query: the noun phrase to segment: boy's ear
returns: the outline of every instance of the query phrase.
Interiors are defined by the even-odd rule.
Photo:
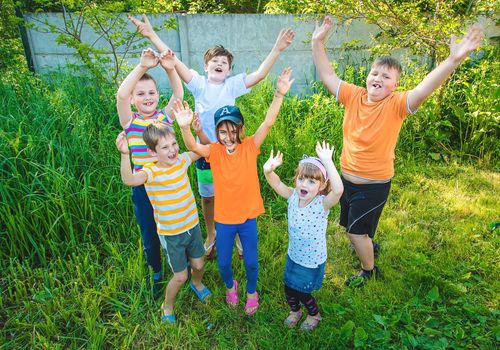
[[[150,153],[154,156],[156,157],[157,153],[156,155],[156,151],[152,150],[148,147],[147,149],[149,153]]]
[[[207,74],[208,72],[208,66],[206,62],[204,65],[204,70]]]

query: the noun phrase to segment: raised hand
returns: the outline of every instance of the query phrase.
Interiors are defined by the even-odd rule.
[[[295,79],[290,80],[290,78],[292,74],[292,70],[289,66],[283,70],[281,74],[278,78],[277,84],[277,88],[276,92],[282,95],[282,96],[286,94],[289,90],[291,86]]]
[[[142,36],[148,38],[155,33],[146,15],[144,13],[143,17],[143,21],[141,21],[131,16],[128,16],[129,20],[137,27],[137,29]]]
[[[292,42],[295,36],[295,32],[290,28],[285,28],[287,29],[282,29],[278,35],[274,47],[280,51],[282,51],[286,49]]]
[[[152,49],[148,48],[144,50],[143,49],[142,54],[140,60],[140,64],[141,66],[149,69],[154,67],[158,64],[159,60],[158,54]]]
[[[116,141],[116,146],[120,153],[125,154],[129,154],[129,150],[128,143],[127,141],[125,132],[123,131],[117,136]]]
[[[194,115],[192,123],[192,127],[196,134],[197,134],[202,131],[202,127],[201,120],[199,117],[199,116],[198,112],[195,112]]]
[[[324,165],[328,162],[333,162],[333,158],[332,160],[333,154],[335,149],[333,145],[329,146],[331,145],[325,141],[321,143],[318,141],[316,145],[316,152],[318,156],[318,157]]]
[[[162,52],[159,57],[159,62],[164,69],[174,69],[175,67],[175,53],[170,49],[167,50]]]
[[[183,102],[179,99],[177,99],[174,104],[173,108],[173,112],[176,120],[180,128],[186,127],[190,128],[189,127],[193,120],[193,112],[186,101]]]
[[[266,174],[269,174],[282,164],[283,160],[283,155],[280,151],[276,151],[278,152],[274,158],[273,151],[274,150],[271,150],[269,159],[266,162],[263,166],[263,169]]]
[[[465,36],[458,42],[457,42],[455,34],[451,36],[450,51],[450,57],[455,59],[461,61],[467,57],[470,53],[479,47],[484,36],[484,32],[481,28],[477,26],[473,26]]]
[[[322,26],[318,26],[318,22],[316,22],[315,29],[312,35],[312,40],[314,41],[318,41],[322,43],[326,41],[328,34],[332,28],[333,26],[333,21],[330,16],[326,16],[323,21]]]

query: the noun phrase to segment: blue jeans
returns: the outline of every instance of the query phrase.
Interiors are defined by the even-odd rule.
[[[158,237],[156,225],[154,218],[154,212],[151,204],[146,192],[144,185],[139,185],[141,186],[132,187],[132,199],[134,206],[134,210],[140,229],[142,237],[143,246],[146,257],[147,264],[152,268],[153,272],[157,273],[161,271],[161,245]]]
[[[216,223],[217,239],[216,237],[217,260],[220,274],[227,288],[232,288],[233,284],[232,257],[234,242],[236,233],[238,233],[241,241],[244,253],[243,256],[247,279],[247,292],[251,294],[255,292],[256,288],[258,273],[258,255],[257,251],[258,241],[257,226],[256,219],[249,219],[241,224],[226,224]]]

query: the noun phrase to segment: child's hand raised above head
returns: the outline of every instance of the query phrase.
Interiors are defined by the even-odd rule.
[[[119,151],[123,154],[129,154],[130,151],[129,150],[128,144],[125,133],[124,131],[120,133],[119,134],[116,139],[116,146]]]
[[[263,166],[264,174],[268,174],[272,172],[283,163],[283,155],[280,151],[276,151],[278,152],[274,158],[273,150],[271,150],[269,159],[266,162]]]
[[[464,59],[473,51],[479,47],[484,36],[484,32],[481,28],[477,26],[473,26],[465,36],[458,42],[456,36],[454,35],[451,36],[450,51],[450,57],[460,62]]]
[[[316,152],[318,156],[318,157],[324,165],[328,162],[333,162],[332,158],[334,153],[335,149],[333,145],[329,146],[331,145],[325,141],[321,143],[318,141],[316,145]]]
[[[292,42],[295,36],[295,32],[290,28],[285,28],[287,29],[282,29],[278,35],[274,47],[280,51],[282,51],[286,49]]]
[[[198,112],[195,112],[194,115],[192,123],[192,127],[196,134],[197,134],[202,131],[202,127],[201,120],[200,120]]]
[[[174,115],[179,127],[183,128],[187,127],[188,129],[193,120],[193,112],[186,101],[183,102],[179,99],[175,101],[173,108]]]
[[[140,64],[141,66],[149,69],[154,67],[158,64],[159,60],[158,54],[152,49],[148,48],[144,50],[143,49],[142,54],[140,60]]]
[[[128,16],[129,20],[137,27],[137,29],[141,35],[148,38],[149,37],[153,34],[154,34],[154,31],[146,15],[144,13],[143,17],[143,21],[142,22],[139,20],[131,16]]]
[[[168,49],[168,50],[162,52],[159,57],[159,62],[164,69],[174,69],[175,67],[175,54],[172,50]]]
[[[326,16],[323,21],[323,22],[320,27],[316,21],[315,29],[312,35],[312,40],[314,41],[318,41],[322,43],[326,41],[328,34],[332,28],[333,26],[333,21],[330,16]]]
[[[292,70],[289,66],[283,70],[281,74],[278,78],[277,85],[276,93],[282,96],[284,96],[289,90],[291,86],[294,81],[294,79],[290,80],[290,78],[292,74]]]

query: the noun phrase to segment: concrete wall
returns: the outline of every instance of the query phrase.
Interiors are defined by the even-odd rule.
[[[280,57],[270,75],[277,76],[285,66],[292,66],[295,80],[294,92],[302,91],[309,81],[315,78],[315,71],[312,59],[309,40],[315,24],[311,19],[289,15],[245,15],[229,14],[219,15],[197,14],[166,14],[155,16],[149,16],[151,23],[159,28],[169,17],[175,17],[177,21],[177,30],[159,30],[158,34],[167,45],[173,49],[180,59],[190,67],[203,74],[203,55],[206,50],[214,45],[221,44],[230,50],[235,57],[233,73],[250,72],[256,69],[271,49],[281,28],[290,27],[297,33],[293,43]],[[36,71],[42,73],[65,67],[69,63],[75,64],[79,62],[73,50],[57,43],[55,34],[42,32],[28,27],[28,38]],[[356,39],[369,45],[370,33],[375,33],[376,28],[359,22],[345,28],[337,28],[329,40],[327,48],[339,50],[330,57],[338,60],[344,51],[340,49],[343,43]],[[25,15],[25,21],[39,26],[45,21],[59,27],[64,26],[61,14],[47,13]],[[87,27],[82,34],[83,41],[91,43],[95,41],[98,48],[106,48],[106,43]],[[169,87],[165,73],[158,67],[151,72],[159,82],[160,87]],[[129,51],[127,61],[133,65],[138,63],[141,49]],[[132,31],[135,27],[131,23],[127,29]],[[360,57],[359,51],[355,56]]]
[[[154,26],[161,27],[166,20],[175,16],[177,23],[177,30],[161,30],[157,33],[167,45],[172,48],[185,64],[203,74],[203,55],[206,50],[214,45],[221,44],[233,52],[235,56],[233,73],[248,72],[255,70],[270,51],[281,28],[290,27],[297,33],[294,42],[281,56],[270,74],[276,77],[285,66],[292,66],[295,80],[293,92],[301,92],[310,80],[317,78],[312,59],[309,40],[314,27],[314,19],[302,16],[284,15],[225,14],[221,15],[199,14],[164,14],[148,17]],[[42,73],[65,66],[69,63],[80,63],[74,51],[56,42],[56,34],[46,33],[29,28],[27,33],[36,71]],[[348,60],[358,63],[369,56],[365,49],[346,51],[344,43],[359,40],[358,47],[369,46],[371,36],[377,33],[376,27],[357,20],[347,27],[335,27],[327,43],[330,59],[335,60],[341,65]],[[59,27],[63,26],[62,15],[53,13],[27,14],[25,20],[38,26],[45,21]],[[106,42],[98,37],[92,30],[86,27],[81,35],[84,42],[93,43],[99,48],[106,48]],[[165,74],[161,68],[156,67],[151,72],[158,81],[160,88],[168,87],[168,81]],[[141,48],[129,52],[126,58],[131,65],[138,64]],[[482,23],[490,37],[498,34],[498,29],[490,20]],[[126,29],[132,31],[136,29],[131,22]],[[126,14],[116,14],[125,18]],[[124,52],[123,47],[118,50]]]

